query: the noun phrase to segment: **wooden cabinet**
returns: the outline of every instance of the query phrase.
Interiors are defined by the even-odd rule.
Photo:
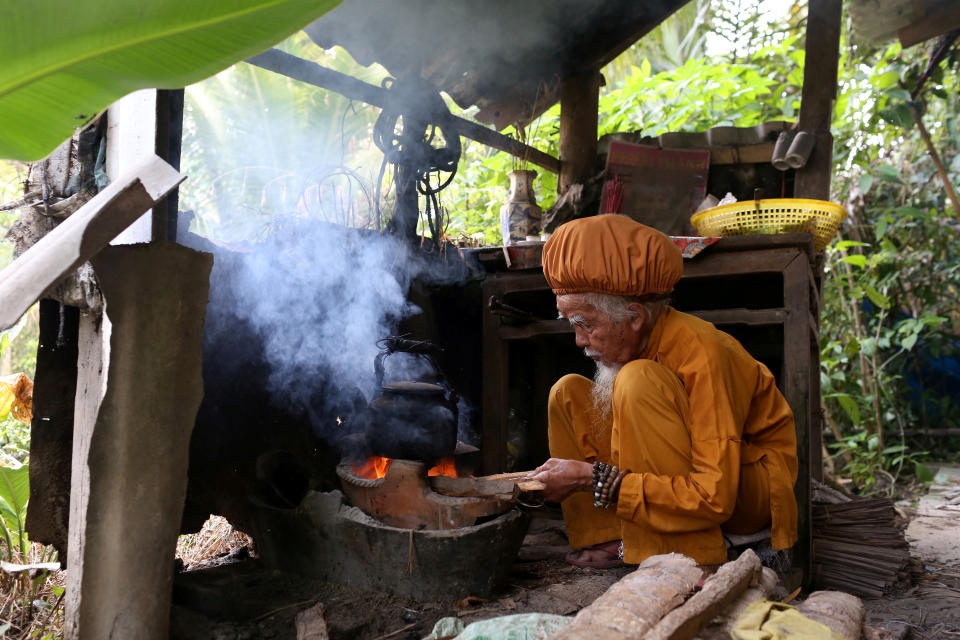
[[[776,236],[749,236],[724,238],[695,257],[684,261],[684,275],[675,289],[671,306],[709,321],[738,339],[752,355],[770,368],[795,415],[798,442],[799,478],[795,489],[800,507],[800,543],[795,551],[795,565],[808,568],[810,519],[809,478],[819,478],[822,464],[819,390],[819,277],[810,234],[788,234]],[[568,321],[556,319],[555,300],[538,266],[519,270],[507,270],[501,252],[479,256],[490,272],[482,285],[485,304],[483,319],[482,461],[483,473],[507,471],[511,429],[515,431],[518,420],[529,433],[531,455],[518,461],[520,467],[540,463],[546,456],[546,400],[551,384],[563,374],[576,371],[588,374],[593,365],[576,348]]]

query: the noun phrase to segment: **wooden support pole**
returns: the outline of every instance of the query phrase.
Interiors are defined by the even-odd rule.
[[[837,72],[841,24],[842,0],[809,0],[806,35],[806,53],[799,123],[799,130],[814,134],[816,141],[814,148],[805,166],[796,171],[794,197],[829,200],[832,170],[832,138],[830,128],[837,89]],[[794,550],[794,566],[802,570],[805,585],[811,580],[812,539],[809,485],[811,478],[820,478],[822,474],[821,429],[819,414],[816,410],[820,400],[813,403],[813,412],[803,409],[809,405],[809,393],[819,393],[817,373],[819,366],[818,345],[812,344],[808,333],[786,332],[784,341],[794,345],[795,353],[801,356],[809,352],[809,379],[796,381],[806,387],[803,402],[794,406],[797,429],[800,469],[795,490],[799,509],[798,518],[799,538]]]
[[[271,49],[246,60],[251,64],[311,85],[334,91],[348,98],[361,101],[382,108],[389,104],[389,91],[344,74],[275,49]],[[449,126],[463,136],[523,159],[554,173],[560,173],[561,161],[552,156],[477,123],[451,115]]]
[[[181,155],[184,99],[184,88],[173,90],[156,90],[156,121],[155,154],[179,172]],[[178,188],[175,188],[168,194],[153,208],[151,232],[151,240],[155,242],[176,241],[178,209]]]
[[[596,71],[583,74],[566,76],[561,80],[560,93],[561,112],[560,116],[559,151],[561,165],[558,183],[558,193],[563,194],[573,184],[582,183],[592,170],[597,152],[597,129],[600,74]]]
[[[829,200],[832,169],[832,138],[830,127],[837,88],[837,67],[839,56],[842,0],[809,0],[806,36],[804,77],[802,90],[801,109],[798,126],[800,130],[812,133],[816,136],[816,145],[806,165],[797,171],[794,192],[795,197]]]

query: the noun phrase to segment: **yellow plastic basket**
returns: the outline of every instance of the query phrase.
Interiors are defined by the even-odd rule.
[[[808,199],[764,199],[746,201],[715,207],[698,212],[692,216],[691,222],[701,236],[725,236],[809,232],[813,234],[816,251],[822,251],[834,236],[841,222],[847,215],[844,207],[832,202]]]

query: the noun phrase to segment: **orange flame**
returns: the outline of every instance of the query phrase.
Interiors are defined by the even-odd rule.
[[[352,469],[355,475],[368,479],[377,479],[385,477],[393,460],[392,458],[377,456],[372,456],[361,464],[353,464]],[[448,457],[440,460],[438,464],[432,467],[428,471],[428,476],[440,476],[457,477],[455,462],[453,457]]]
[[[371,456],[361,465],[353,464],[352,469],[355,475],[368,479],[377,479],[385,477],[393,459],[379,456]]]
[[[438,464],[428,470],[428,476],[445,476],[454,478],[458,477],[455,462],[453,457],[447,457],[440,460]]]

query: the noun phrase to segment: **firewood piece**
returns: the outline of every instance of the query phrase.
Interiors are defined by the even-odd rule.
[[[324,616],[324,607],[322,603],[317,603],[316,605],[302,611],[297,614],[295,619],[297,634],[297,640],[329,640],[329,635]]]
[[[497,481],[513,481],[516,485],[520,493],[532,493],[541,492],[545,489],[545,485],[541,482],[537,480],[533,480],[526,478],[534,471],[522,471],[515,472],[496,474],[479,478],[480,480]]]
[[[758,556],[752,550],[746,549],[737,560],[726,563],[719,568],[716,573],[705,581],[702,589],[681,606],[667,614],[645,637],[649,640],[684,640],[694,638],[702,627],[740,596],[752,582],[759,580],[762,566]]]
[[[447,496],[476,497],[494,497],[507,501],[512,501],[515,489],[515,483],[510,481],[495,481],[485,478],[463,477],[454,478],[445,476],[434,476],[429,478],[429,484],[434,491]]]
[[[531,471],[524,471],[503,473],[484,476],[477,479],[493,481],[515,481],[526,477],[533,473],[532,469]]]
[[[696,635],[697,640],[730,640],[730,630],[744,610],[752,603],[763,598],[771,599],[778,585],[779,580],[776,572],[769,568],[763,566],[756,583],[748,588],[705,627]]]
[[[796,608],[806,617],[823,624],[839,635],[849,640],[858,640],[861,635],[865,612],[862,601],[857,597],[844,592],[834,591],[818,591],[813,593],[802,603]]]
[[[522,493],[536,493],[544,491],[546,487],[541,481],[525,479],[516,481],[516,488]]]
[[[545,488],[544,483],[534,480],[518,479],[504,479],[494,480],[494,476],[482,477],[461,477],[455,478],[444,476],[434,476],[429,478],[430,487],[436,492],[447,496],[470,497],[493,497],[505,502],[512,502],[518,494],[542,492]]]
[[[593,603],[582,610],[570,624],[553,637],[557,640],[624,640],[641,637],[648,631],[666,614],[681,604],[689,593],[693,590],[703,573],[692,559],[679,554],[669,554],[649,557],[637,569],[613,585]]]

